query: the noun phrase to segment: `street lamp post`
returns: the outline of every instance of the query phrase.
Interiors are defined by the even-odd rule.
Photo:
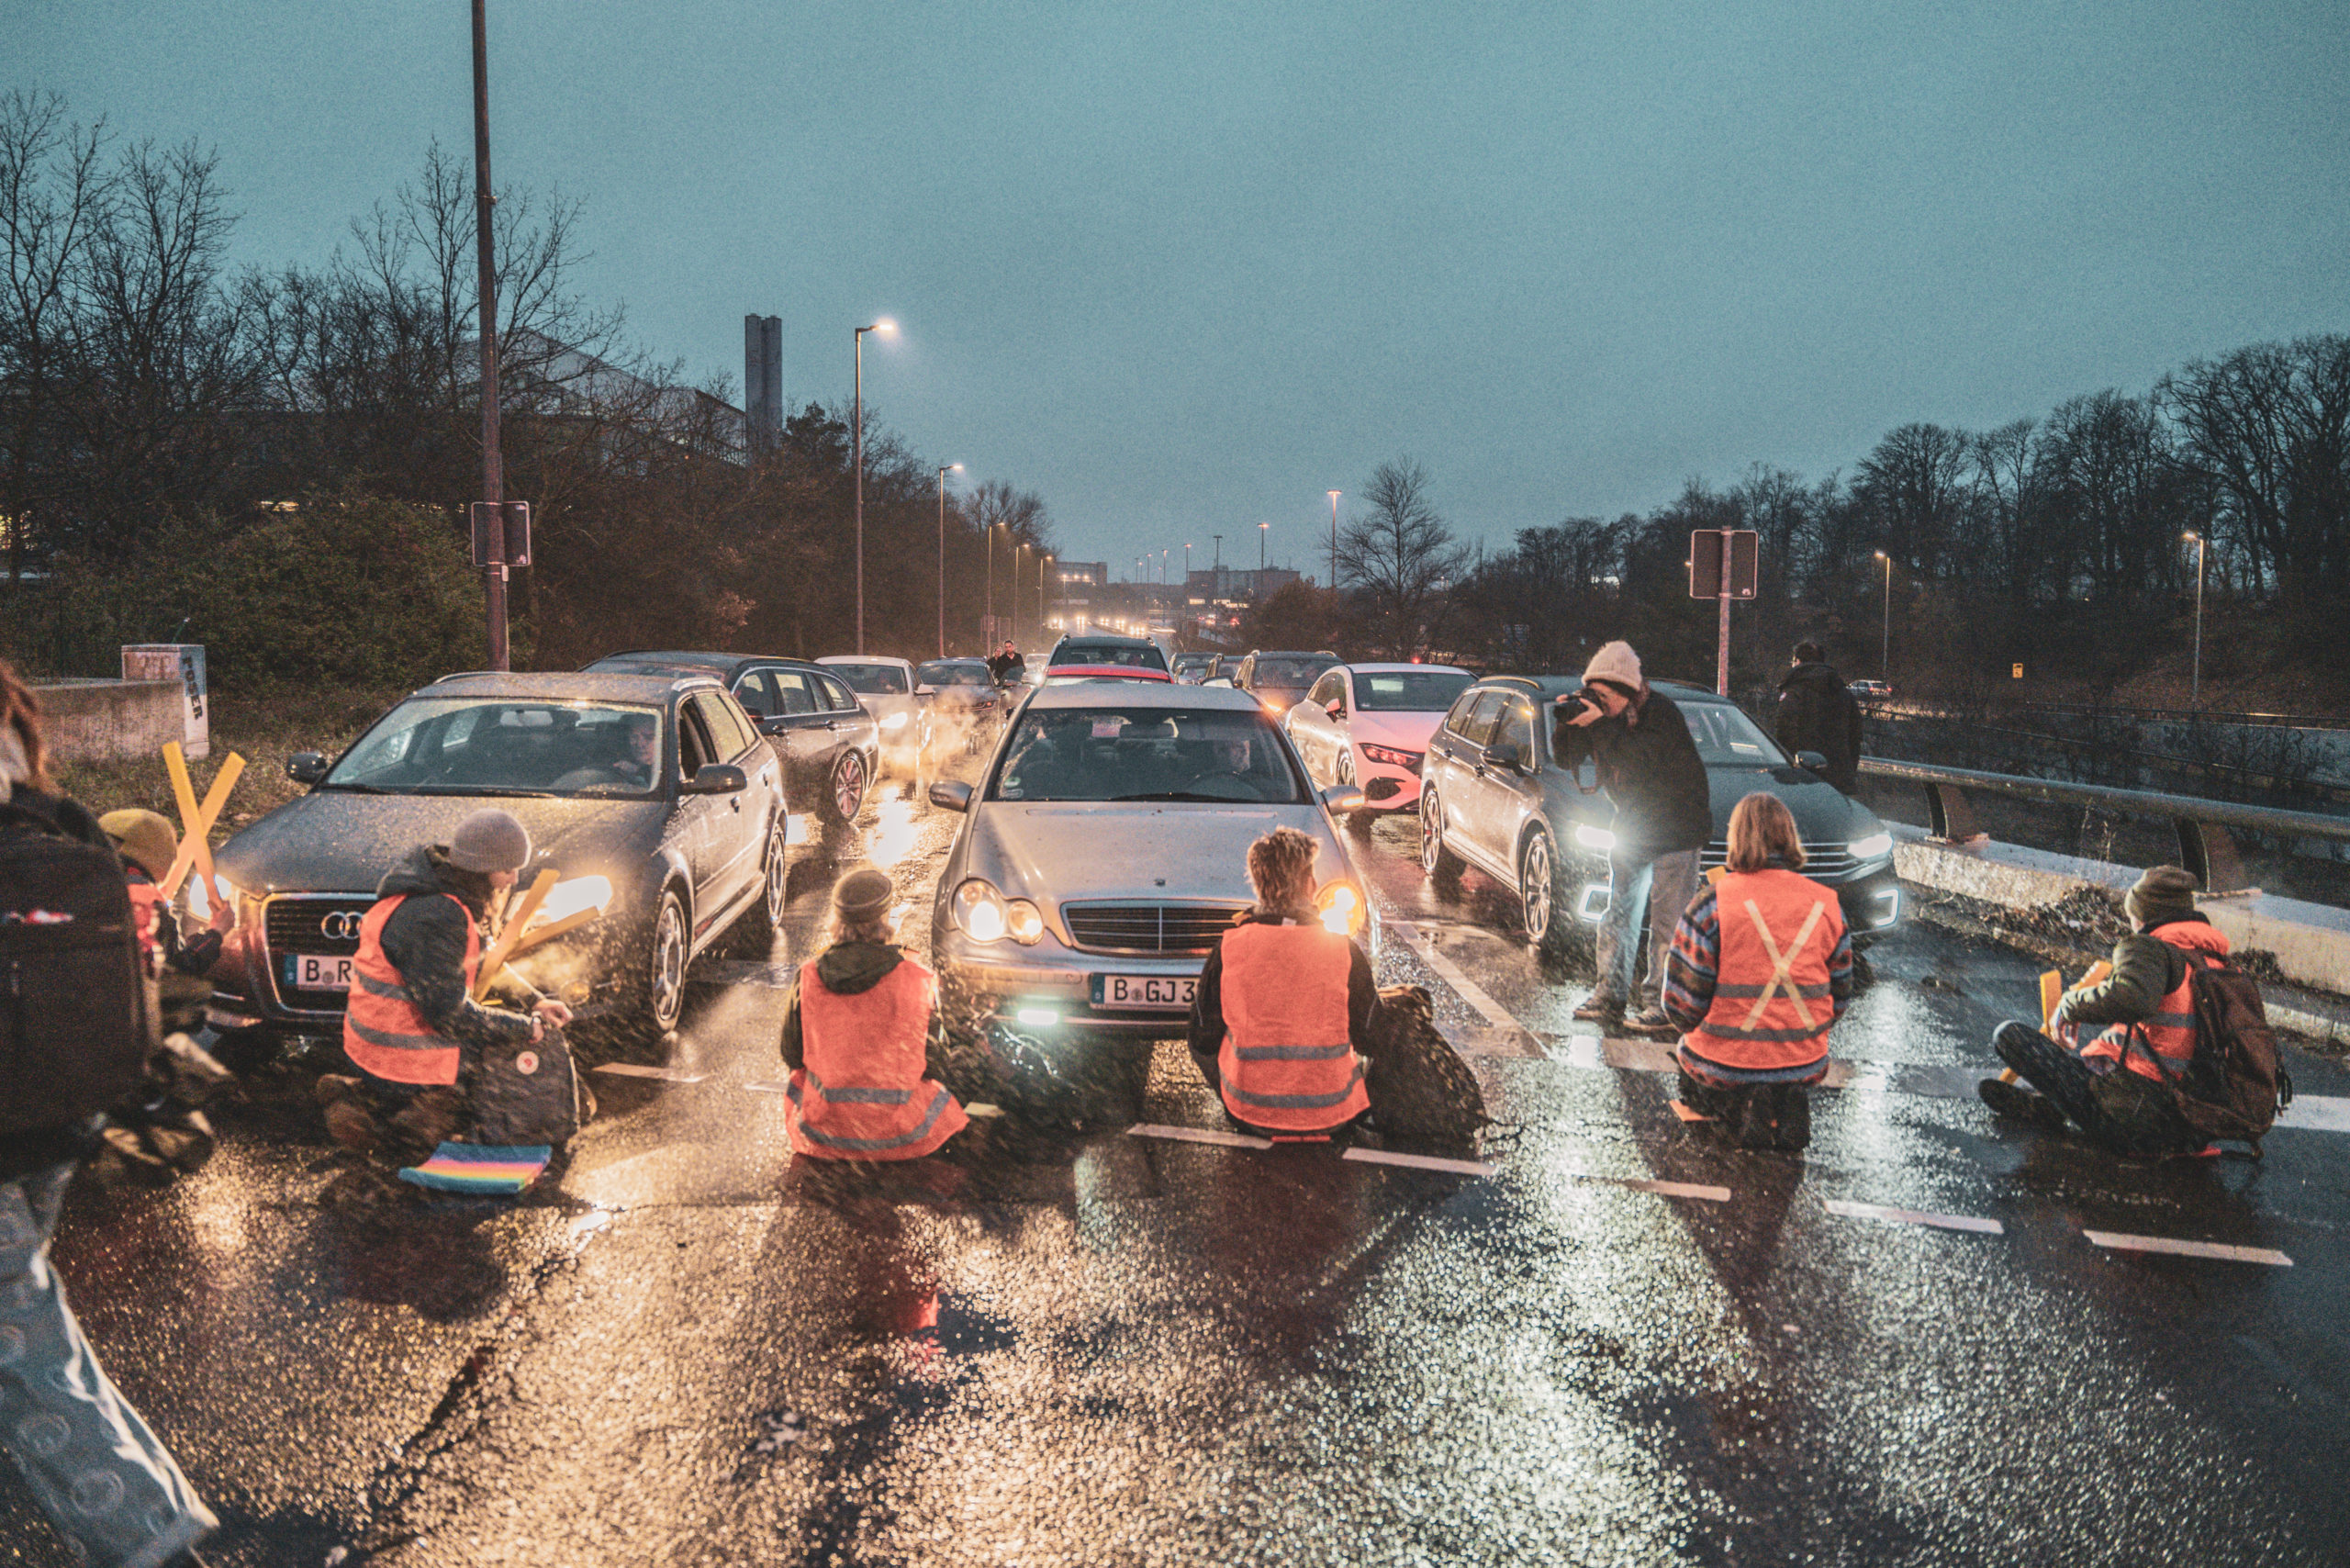
[[[1008,617],[1013,630],[1013,640],[1017,640],[1017,597],[1020,576],[1020,554],[1030,547],[1024,542],[1015,543],[1013,566],[1010,591],[1011,602]]]
[[[1041,554],[1039,563],[1038,643],[1041,647],[1049,633],[1046,624],[1046,574],[1053,557],[1048,554]]]
[[[1334,595],[1337,588],[1337,563],[1338,504],[1342,492],[1335,488],[1326,492],[1331,504],[1331,539],[1329,577],[1329,587]]]
[[[856,611],[856,653],[865,653],[865,608],[862,511],[862,451],[861,378],[862,340],[867,333],[878,333],[886,338],[896,334],[896,323],[885,317],[873,323],[855,330],[855,370],[853,383],[853,448]]]
[[[2190,706],[2199,707],[2199,675],[2207,542],[2199,532],[2188,532],[2182,536],[2196,543],[2198,553],[2196,604]]]
[[[1258,585],[1259,592],[1262,590],[1261,577],[1266,567],[1266,544],[1270,525],[1269,521],[1261,521],[1259,525],[1260,539],[1260,576]]]
[[[982,643],[990,655],[995,651],[992,645],[995,624],[992,607],[992,536],[997,528],[1009,526],[1002,524],[991,524],[983,529],[986,561],[986,590]]]
[[[508,572],[504,548],[502,455],[500,442],[496,285],[487,106],[485,0],[473,0],[472,11],[476,180],[476,244],[483,453],[483,496],[497,523],[487,532],[486,601],[489,668],[499,672],[510,668],[508,620]]]
[[[1888,553],[1880,550],[1874,553],[1885,565],[1885,599],[1883,637],[1881,646],[1880,678],[1889,682],[1890,582],[1892,563]]]
[[[949,464],[937,468],[938,496],[938,598],[937,621],[938,657],[946,657],[946,476],[949,472],[961,471],[964,466],[959,464]]]

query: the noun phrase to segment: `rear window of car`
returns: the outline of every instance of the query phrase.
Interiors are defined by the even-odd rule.
[[[1292,764],[1277,729],[1258,711],[1168,710],[1155,707],[1127,709],[1108,703],[1093,707],[1031,711],[1020,720],[988,789],[988,799],[1013,801],[1128,801],[1297,803],[1310,799],[1306,781]]]
[[[983,664],[971,664],[940,661],[934,661],[920,666],[916,671],[919,684],[934,687],[957,685],[987,686],[993,684],[989,671]]]
[[[910,690],[906,672],[898,666],[877,664],[834,664],[824,666],[858,693],[869,695],[902,695]]]
[[[1364,711],[1444,711],[1474,679],[1465,672],[1415,671],[1409,672],[1364,672],[1358,669],[1353,677],[1357,706]]]
[[[1335,661],[1324,658],[1304,657],[1260,657],[1253,666],[1251,680],[1254,686],[1290,689],[1305,689],[1324,671],[1331,667]]]
[[[1136,646],[1133,645],[1065,644],[1055,650],[1049,661],[1052,666],[1079,665],[1113,666],[1167,670],[1167,665],[1159,650],[1155,645]]]

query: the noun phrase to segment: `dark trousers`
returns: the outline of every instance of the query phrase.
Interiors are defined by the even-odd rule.
[[[1996,1054],[2023,1080],[2061,1109],[2092,1140],[2118,1154],[2142,1156],[2176,1154],[2200,1148],[2207,1140],[2186,1125],[2165,1087],[2120,1066],[2100,1073],[2084,1057],[2024,1023],[2009,1020],[1995,1031],[1992,1042]]]

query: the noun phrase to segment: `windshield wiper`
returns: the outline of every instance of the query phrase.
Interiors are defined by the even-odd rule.
[[[1110,798],[1113,802],[1143,801],[1202,801],[1205,802],[1258,804],[1268,803],[1253,797],[1237,797],[1181,790],[1123,795]]]
[[[376,786],[361,782],[341,782],[329,780],[323,782],[317,787],[322,790],[380,795],[394,792]]]
[[[557,798],[554,790],[511,787],[479,786],[453,786],[442,788],[421,788],[409,792],[425,795],[454,795],[527,798]]]

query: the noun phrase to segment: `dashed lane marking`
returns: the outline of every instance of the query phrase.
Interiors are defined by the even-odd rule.
[[[1733,1195],[1729,1188],[1720,1186],[1652,1180],[1613,1177],[1570,1170],[1562,1173],[1578,1180],[1617,1185],[1631,1190],[1662,1195],[1720,1203],[1729,1203]]]
[[[1341,1155],[1344,1159],[1456,1173],[1487,1178],[1494,1174],[1497,1167],[1484,1162],[1432,1157],[1350,1147]]]
[[[2350,1132],[2350,1097],[2309,1095],[2297,1095],[2292,1103],[2278,1113],[2276,1121],[2277,1126],[2327,1132]]]
[[[1512,1054],[1540,1058],[1549,1055],[1539,1037],[1499,1003],[1420,931],[1416,922],[1390,919],[1384,924],[1485,1020],[1499,1038],[1508,1040],[1518,1048],[1509,1052],[1492,1050],[1483,1054]]]
[[[2004,1226],[1998,1220],[1971,1216],[1942,1214],[1832,1199],[1825,1201],[1828,1211],[1843,1217],[1929,1226],[1997,1236],[2005,1234]]]
[[[1273,1146],[1270,1140],[1228,1132],[1137,1123],[1128,1129],[1128,1136],[1257,1149],[1270,1149]]]
[[[2148,1252],[2282,1267],[2292,1267],[2291,1258],[2276,1249],[2084,1229],[2082,1234],[2096,1246],[2117,1250]]]
[[[617,1062],[599,1065],[591,1070],[596,1073],[615,1076],[687,1084],[698,1083],[704,1081],[706,1074],[677,1070]]]

